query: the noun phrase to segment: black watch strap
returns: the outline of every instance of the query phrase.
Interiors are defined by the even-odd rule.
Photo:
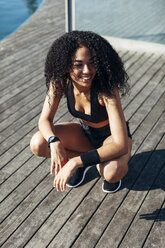
[[[52,143],[60,140],[58,137],[54,136],[50,136],[48,140],[48,146],[50,149],[50,143]]]

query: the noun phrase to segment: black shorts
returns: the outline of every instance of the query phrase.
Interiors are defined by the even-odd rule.
[[[94,148],[98,148],[102,146],[103,142],[107,137],[111,135],[110,127],[109,124],[103,127],[99,128],[94,128],[89,126],[85,124],[79,119],[78,119],[83,130],[85,134],[88,138],[94,147]],[[129,122],[126,122],[127,128],[128,137],[132,138],[129,127]]]

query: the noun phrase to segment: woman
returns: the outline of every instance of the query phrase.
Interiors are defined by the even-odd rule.
[[[104,180],[102,186],[102,190],[107,193],[117,192],[121,185],[121,180],[126,174],[128,170],[128,162],[131,156],[131,148],[132,144],[128,124],[125,120],[120,101],[119,90],[124,94],[127,89],[127,75],[125,71],[121,60],[116,52],[106,40],[95,33],[83,31],[75,31],[65,34],[54,42],[51,47],[46,58],[45,69],[46,83],[48,91],[39,121],[39,131],[32,137],[31,144],[31,150],[36,156],[51,157],[51,175],[55,171],[54,186],[58,190],[64,191],[67,187],[77,187],[82,183],[88,170],[91,166],[96,165],[97,169]],[[63,123],[54,125],[53,120],[57,110],[62,95],[67,96],[67,103],[69,111],[73,116],[78,118],[78,122],[72,123]]]

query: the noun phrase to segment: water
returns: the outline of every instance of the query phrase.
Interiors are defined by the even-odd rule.
[[[4,39],[5,38],[12,33],[23,23],[34,13],[43,1],[44,0],[0,0],[0,40]]]
[[[165,44],[165,0],[100,0],[76,0],[76,29],[83,30],[91,30],[100,34],[103,35],[136,40],[140,40],[150,42]]]

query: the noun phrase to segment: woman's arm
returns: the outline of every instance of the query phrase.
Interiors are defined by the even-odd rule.
[[[59,93],[55,98],[54,95],[53,88],[54,87],[50,86],[49,95],[46,96],[42,111],[40,116],[38,124],[40,132],[47,142],[50,136],[54,136],[54,131],[53,133],[54,128],[53,121],[55,115],[58,108],[59,103],[61,98],[61,94]]]
[[[53,122],[54,117],[58,108],[61,97],[61,93],[60,92],[56,95],[58,96],[54,96],[53,88],[51,85],[49,92],[49,96],[46,96],[41,115],[39,119],[39,129],[42,135],[45,139],[47,142],[50,136],[54,136],[56,135]],[[68,160],[66,151],[65,150],[65,149],[60,141],[55,141],[57,142],[50,143],[51,161],[51,174],[53,174],[54,170],[55,166],[56,168],[55,173],[56,175],[59,171],[64,165]]]
[[[105,104],[107,111],[109,119],[110,126],[111,132],[111,136],[107,138],[106,142],[103,145],[103,146],[97,149],[100,159],[101,162],[114,159],[119,157],[127,153],[128,151],[128,137],[127,132],[126,123],[121,104],[119,93],[117,87],[114,91],[114,97],[110,98],[105,96],[103,96],[103,100]]]

